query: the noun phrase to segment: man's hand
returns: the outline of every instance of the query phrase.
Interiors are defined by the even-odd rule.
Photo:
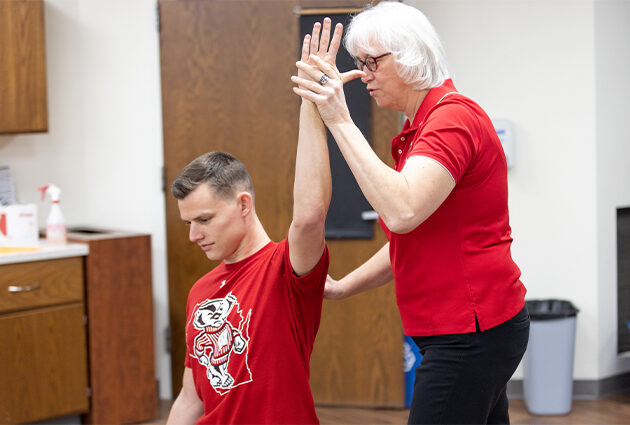
[[[326,17],[323,22],[323,27],[318,21],[314,25],[313,30],[311,35],[308,34],[304,37],[300,61],[310,67],[298,68],[298,78],[309,79],[317,83],[321,77],[322,67],[326,67],[325,71],[328,77],[336,78],[342,81],[342,84],[364,75],[362,71],[356,70],[352,70],[343,74],[339,72],[336,66],[336,58],[341,42],[343,31],[343,26],[340,22],[336,24],[332,38],[330,38],[331,24],[330,18]]]
[[[341,120],[350,120],[350,115],[347,107],[343,90],[343,84],[354,79],[366,75],[361,71],[356,69],[341,74],[336,65],[336,58],[341,41],[344,26],[339,22],[335,27],[332,39],[330,37],[331,22],[330,18],[324,18],[323,29],[320,23],[314,23],[312,35],[306,35],[303,41],[301,59],[296,64],[299,74],[290,78],[299,86],[294,88],[294,92],[301,96],[303,100],[315,103],[324,122],[328,125]]]

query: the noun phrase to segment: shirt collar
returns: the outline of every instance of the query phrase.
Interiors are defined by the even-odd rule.
[[[429,111],[442,100],[441,99],[448,93],[457,91],[451,78],[445,80],[442,84],[431,89],[423,100],[413,119],[413,123],[410,124],[409,120],[406,121],[403,128],[403,131],[417,129],[425,120]]]

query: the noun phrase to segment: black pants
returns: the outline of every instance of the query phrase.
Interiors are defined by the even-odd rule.
[[[408,424],[509,424],[508,401],[506,394],[506,384],[516,369],[526,349],[529,336],[530,318],[525,306],[516,316],[500,325],[482,332],[477,328],[477,333],[472,333],[423,337],[413,337],[423,357],[420,365],[416,370],[416,376]]]

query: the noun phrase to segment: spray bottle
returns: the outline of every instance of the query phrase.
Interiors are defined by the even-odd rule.
[[[50,184],[37,189],[42,192],[42,199],[43,201],[47,192],[49,194],[51,201],[51,206],[46,225],[46,239],[49,244],[65,244],[67,241],[67,237],[65,221],[59,205],[59,200],[61,191],[57,186]]]

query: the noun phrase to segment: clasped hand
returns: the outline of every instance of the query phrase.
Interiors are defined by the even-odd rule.
[[[339,22],[335,27],[332,39],[330,39],[331,19],[325,18],[323,24],[323,29],[319,22],[315,23],[311,35],[306,35],[303,42],[300,61],[295,64],[298,70],[297,76],[292,76],[291,80],[299,86],[293,88],[294,92],[303,99],[315,103],[323,121],[328,126],[350,120],[350,116],[343,91],[343,85],[347,82],[365,75],[361,70],[352,70],[341,74],[336,67],[336,56],[341,43],[343,25]],[[322,30],[320,39],[320,29]]]

